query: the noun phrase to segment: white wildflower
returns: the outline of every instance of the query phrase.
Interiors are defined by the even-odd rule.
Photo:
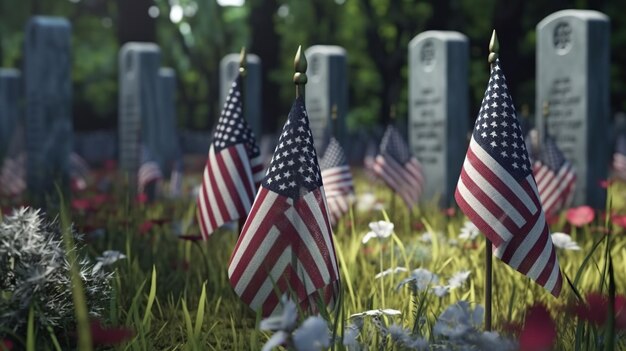
[[[484,311],[482,306],[478,306],[472,311],[467,301],[459,301],[459,302],[448,307],[439,317],[433,329],[435,335],[445,336],[452,339],[460,338],[467,334],[476,330],[481,326]]]
[[[261,321],[259,325],[259,329],[265,331],[291,331],[295,328],[297,320],[297,307],[295,303],[285,295],[281,299],[282,310],[279,314],[266,318]]]
[[[100,270],[103,266],[107,266],[112,264],[118,261],[118,260],[125,259],[126,255],[118,251],[112,250],[107,250],[103,252],[101,257],[96,258],[97,262],[92,269],[94,273]]]
[[[384,239],[390,237],[393,232],[394,224],[390,222],[384,221],[379,221],[375,222],[368,223],[370,228],[372,230],[363,237],[362,241],[363,245],[373,238]]]
[[[331,338],[327,323],[324,319],[319,316],[311,316],[305,320],[301,326],[293,332],[293,342],[297,351],[315,351],[324,350],[330,346]]]
[[[377,279],[384,277],[388,275],[393,274],[404,272],[408,272],[408,269],[404,267],[397,267],[393,268],[390,268],[381,272],[377,274],[376,274],[374,278]]]
[[[449,294],[451,287],[447,285],[437,285],[432,288],[433,293],[438,297],[443,297]]]
[[[479,229],[475,226],[473,222],[469,221],[466,221],[461,229],[461,232],[459,236],[460,239],[469,240],[474,240],[480,233]]]
[[[262,349],[262,351],[269,351],[275,348],[284,344],[287,340],[290,334],[284,331],[279,331],[275,333],[274,333],[270,339],[265,343]]]
[[[419,240],[426,243],[431,243],[432,241],[432,235],[429,231],[422,233]]]
[[[426,269],[418,268],[412,272],[410,277],[405,279],[398,284],[397,289],[407,284],[409,284],[416,291],[424,291],[430,286],[428,285],[437,283],[439,279],[437,275],[433,273]]]
[[[371,193],[363,193],[365,194],[358,195],[356,201],[356,210],[360,212],[368,212],[372,210],[375,206],[377,202],[377,200],[375,196]]]
[[[557,232],[551,235],[551,236],[554,246],[566,250],[579,250],[581,249],[579,245],[574,241],[572,240],[571,236],[565,233]]]
[[[455,273],[448,281],[448,285],[449,285],[451,289],[459,288],[460,287],[466,282],[469,277],[471,272],[469,271],[462,271]]]
[[[401,315],[401,313],[399,310],[391,309],[377,309],[373,310],[370,310],[359,313],[353,314],[348,318],[371,316],[375,317],[383,315],[390,316],[394,316]]]

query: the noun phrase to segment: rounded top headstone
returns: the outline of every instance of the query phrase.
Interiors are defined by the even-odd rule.
[[[158,45],[154,43],[150,42],[128,42],[121,46],[120,53],[122,55],[128,52],[156,53],[160,53],[160,49]]]
[[[571,17],[576,18],[587,21],[604,21],[608,22],[610,17],[600,12],[592,10],[581,10],[569,9],[555,12],[549,15],[542,20],[537,24],[537,30],[539,30],[552,22],[557,21],[565,17]]]
[[[17,69],[13,68],[0,68],[0,77],[9,78],[19,78],[21,75],[21,71]]]
[[[409,43],[409,47],[413,47],[423,40],[433,39],[437,39],[443,41],[453,41],[468,42],[467,36],[459,32],[453,31],[448,31],[428,30],[430,31],[425,31],[415,36]]]
[[[316,54],[323,54],[329,56],[346,56],[346,50],[342,47],[334,45],[313,45],[306,49],[305,53],[307,57]]]
[[[71,24],[67,19],[63,17],[43,16],[32,16],[29,21],[29,25],[34,25],[48,27],[66,28],[69,29],[71,28]]]

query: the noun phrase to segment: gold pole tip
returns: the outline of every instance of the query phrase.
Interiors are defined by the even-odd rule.
[[[488,59],[489,63],[494,63],[498,57],[499,48],[499,44],[495,28],[492,33],[492,34],[489,45],[489,51],[490,51]]]
[[[240,74],[245,75],[247,67],[247,54],[245,46],[243,46],[240,52],[240,65],[239,70]]]
[[[300,45],[295,56],[294,61],[294,65],[295,73],[292,81],[296,84],[307,84],[307,78],[306,73],[308,65],[306,58],[304,54]]]

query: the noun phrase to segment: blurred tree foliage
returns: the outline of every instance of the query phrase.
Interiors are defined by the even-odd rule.
[[[527,104],[534,109],[535,26],[544,17],[557,10],[568,8],[587,8],[603,12],[611,17],[612,38],[611,97],[613,112],[626,110],[626,45],[626,16],[618,1],[555,0],[546,2],[479,0],[315,0],[247,0],[243,7],[222,7],[212,0],[0,0],[0,64],[4,67],[20,67],[22,61],[23,29],[30,15],[42,14],[68,17],[73,26],[74,121],[77,129],[112,128],[117,124],[117,53],[121,44],[130,40],[155,40],[162,48],[163,66],[174,67],[178,76],[178,114],[180,127],[196,129],[211,129],[219,113],[219,61],[227,53],[238,52],[242,44],[261,57],[264,70],[264,132],[274,132],[284,118],[293,97],[293,56],[298,45],[308,46],[316,44],[339,45],[348,50],[350,97],[349,125],[352,129],[388,123],[390,106],[395,105],[400,120],[407,117],[407,44],[414,36],[425,30],[455,30],[465,33],[470,38],[470,89],[473,118],[483,93],[487,78],[487,44],[492,28],[497,28],[501,44],[501,54],[513,96],[518,106]]]

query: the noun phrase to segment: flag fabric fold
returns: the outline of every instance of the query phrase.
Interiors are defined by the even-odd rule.
[[[138,192],[141,193],[147,192],[150,186],[159,182],[164,178],[160,167],[157,161],[153,157],[150,151],[147,146],[143,145],[141,149],[141,162],[140,166],[138,170],[138,175],[137,179],[138,183]],[[157,188],[154,188],[155,193]],[[152,194],[153,197],[156,194]]]
[[[289,294],[305,309],[316,309],[318,299],[322,299],[328,306],[334,303],[339,287],[339,275],[332,234],[322,180],[303,98],[299,97],[295,101],[281,134],[269,167],[258,192],[229,262],[228,273],[231,285],[239,297],[254,310],[261,310],[263,315],[267,316],[278,310],[280,298],[283,294]]]
[[[337,139],[332,137],[320,161],[321,174],[325,191],[331,223],[334,226],[344,214],[348,212],[354,199],[354,191],[353,180],[349,165],[347,163],[344,151]]]
[[[539,154],[533,162],[533,172],[536,182],[543,209],[548,218],[554,215],[559,211],[568,207],[573,197],[576,183],[576,173],[571,163],[565,157],[551,136],[546,136],[539,150]]]
[[[455,194],[455,198],[460,208],[478,228],[493,243],[495,256],[548,290],[555,296],[559,296],[562,286],[562,279],[558,262],[533,174],[524,139],[506,83],[506,79],[501,71],[499,60],[492,64],[489,82],[474,128]]]
[[[205,167],[201,186],[197,200],[198,210],[197,214],[202,236],[206,241],[217,228],[228,222],[243,218],[248,214],[258,187],[263,176],[263,166],[256,140],[249,126],[243,117],[242,93],[241,89],[242,79],[238,75],[233,83],[214,132]]]
[[[383,136],[379,149],[379,153],[374,160],[373,169],[377,176],[383,179],[387,185],[399,195],[404,201],[409,210],[417,203],[421,194],[425,179],[422,170],[422,166],[416,158],[411,154],[407,144],[395,127],[389,125]]]

